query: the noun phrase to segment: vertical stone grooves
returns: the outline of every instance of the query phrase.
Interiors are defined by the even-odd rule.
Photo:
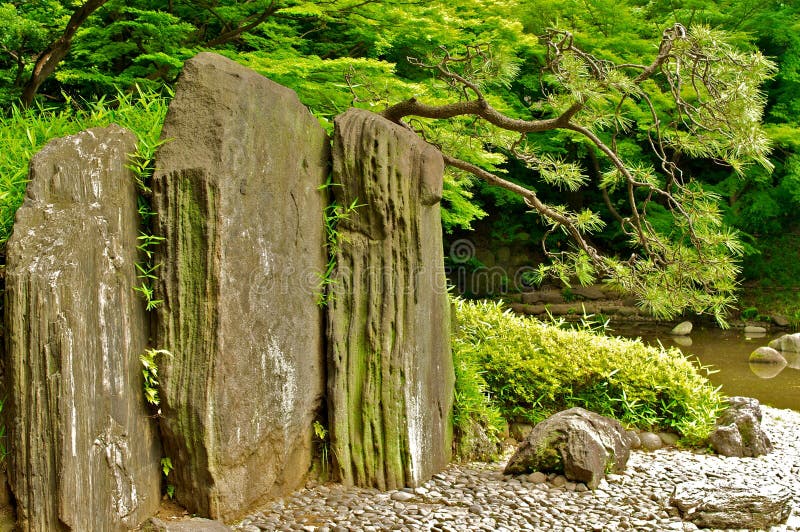
[[[217,210],[214,200],[213,184],[206,182],[202,169],[187,169],[169,176],[177,185],[170,188],[156,208],[169,219],[177,219],[177,225],[164,225],[163,233],[166,256],[174,257],[176,267],[163,269],[171,276],[163,282],[176,290],[164,290],[164,303],[162,311],[173,316],[173,320],[168,321],[161,341],[176,353],[181,353],[184,359],[181,364],[171,364],[169,360],[161,360],[162,379],[176,384],[166,388],[162,400],[163,419],[162,430],[170,441],[182,440],[184,445],[171,448],[176,456],[170,456],[174,466],[175,483],[198,492],[213,489],[213,478],[209,473],[205,406],[209,401],[209,389],[213,384],[213,360],[203,360],[206,353],[215,351],[213,332],[216,321],[215,297],[218,291],[214,283],[219,273],[214,271],[219,251],[214,227]],[[198,469],[178,467],[188,463],[198,464]],[[205,384],[201,386],[195,385],[195,379]],[[204,507],[212,505],[209,499]]]
[[[439,154],[412,133],[364,110],[351,110],[335,119],[334,149],[334,194],[339,204],[362,203],[356,214],[340,224],[341,244],[334,276],[333,301],[329,307],[329,368],[328,383],[332,444],[337,470],[343,482],[386,489],[418,484],[448,462],[450,456],[449,427],[453,374],[449,350],[449,310],[444,282],[439,205],[443,164]]]
[[[203,53],[186,62],[161,133],[169,141],[159,149],[153,187],[159,232],[166,240],[158,260],[163,263],[160,297],[165,301],[159,315],[158,346],[173,353],[163,359],[161,427],[165,450],[175,466],[175,497],[192,512],[232,521],[257,506],[300,485],[312,465],[312,428],[324,390],[324,360],[321,312],[316,304],[316,273],[324,271],[323,197],[318,188],[328,175],[330,152],[326,133],[293,92],[219,55]]]
[[[136,145],[133,134],[115,125],[52,141],[32,159],[26,200],[17,213],[14,231],[7,248],[5,364],[9,437],[9,479],[17,504],[18,528],[24,531],[108,531],[132,528],[157,510],[160,498],[159,451],[155,426],[144,403],[139,355],[148,343],[144,307],[133,291],[136,279],[138,221],[134,178],[125,166]]]

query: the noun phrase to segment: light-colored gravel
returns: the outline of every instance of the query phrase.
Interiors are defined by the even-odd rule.
[[[247,518],[233,528],[240,531],[277,530],[333,531],[370,530],[514,531],[519,530],[555,531],[626,530],[648,531],[697,530],[693,524],[682,521],[668,503],[676,484],[694,480],[739,480],[760,485],[779,484],[794,493],[794,508],[787,524],[775,527],[774,531],[800,531],[800,412],[762,407],[764,411],[763,426],[775,445],[775,450],[768,455],[756,458],[731,458],[671,448],[650,452],[633,451],[624,475],[610,475],[595,492],[552,475],[544,483],[540,475],[507,477],[502,474],[504,462],[454,464],[419,488],[385,493],[370,489],[348,488],[332,484],[303,489]]]

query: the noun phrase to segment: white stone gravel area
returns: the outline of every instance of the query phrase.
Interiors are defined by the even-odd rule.
[[[762,425],[776,447],[771,454],[756,458],[734,458],[672,448],[650,452],[634,451],[623,474],[610,476],[594,491],[551,474],[545,481],[540,474],[512,477],[502,475],[505,462],[454,464],[419,488],[388,492],[329,484],[300,490],[245,519],[232,529],[242,531],[276,530],[329,532],[393,530],[486,531],[510,531],[525,530],[570,532],[631,530],[644,531],[698,530],[694,524],[683,521],[669,504],[675,485],[687,481],[741,481],[751,485],[782,485],[793,493],[793,511],[786,524],[774,527],[770,531],[800,531],[800,412],[762,407],[764,415]]]

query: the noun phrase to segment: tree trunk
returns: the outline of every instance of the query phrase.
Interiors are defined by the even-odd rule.
[[[87,0],[81,7],[77,8],[70,18],[62,35],[48,46],[38,57],[34,66],[31,76],[24,86],[21,101],[23,105],[28,106],[32,104],[41,84],[52,75],[58,65],[69,52],[74,35],[91,14],[107,2],[109,0]]]

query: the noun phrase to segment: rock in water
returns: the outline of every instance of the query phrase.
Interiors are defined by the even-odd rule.
[[[773,364],[783,366],[787,365],[786,359],[776,350],[770,347],[759,347],[750,354],[749,359],[749,364]]]
[[[800,333],[795,333],[791,334],[786,334],[768,343],[769,347],[784,352],[800,352]]]
[[[454,374],[449,344],[450,317],[444,272],[439,203],[442,192],[443,161],[439,152],[410,131],[365,110],[352,109],[335,119],[333,190],[339,205],[361,204],[357,211],[339,223],[340,243],[329,314],[329,366],[328,385],[333,457],[340,477],[345,483],[389,489],[418,485],[449,463],[451,443],[450,414],[453,394]]]
[[[623,471],[629,458],[633,437],[617,421],[583,409],[576,407],[558,413],[536,425],[509,460],[504,472],[508,474],[520,474],[534,471],[557,472],[563,471],[567,479],[585,483],[592,489],[596,488],[607,472],[618,473]]]
[[[135,135],[117,126],[110,126],[51,141],[32,159],[26,199],[16,216],[14,231],[8,243],[5,301],[6,353],[5,366],[8,401],[4,406],[9,434],[9,478],[16,501],[19,529],[27,531],[75,530],[75,531],[132,529],[158,509],[160,498],[160,448],[157,442],[157,428],[145,404],[139,355],[146,349],[148,338],[144,305],[133,290],[136,284],[137,240],[139,225],[135,179],[126,167],[128,154],[135,151]]]
[[[678,336],[685,336],[690,334],[693,328],[693,324],[689,321],[685,321],[676,325],[670,332],[671,335]]]
[[[795,369],[800,369],[800,352],[786,351],[782,353],[787,362],[788,367]]]
[[[191,511],[217,519],[230,520],[268,499],[298,487],[309,469],[312,455],[312,425],[324,392],[324,325],[316,300],[318,274],[325,271],[322,185],[329,171],[329,144],[325,132],[293,92],[217,54],[203,53],[186,62],[164,124],[162,137],[166,142],[158,152],[153,188],[158,231],[165,240],[158,260],[162,263],[158,345],[174,355],[163,359],[161,428],[166,455],[172,458],[176,499]]]
[[[784,523],[791,513],[792,495],[787,488],[776,485],[760,485],[746,486],[729,483],[710,483],[706,481],[694,481],[678,484],[669,503],[676,507],[683,518],[702,528],[762,530]]]
[[[731,397],[727,399],[729,406],[718,419],[716,430],[709,436],[709,441],[716,452],[724,456],[754,457],[769,453],[773,448],[768,436],[764,432],[761,427],[762,414],[758,400],[746,397]]]
[[[750,369],[757,377],[764,379],[770,379],[780,374],[788,363],[786,359],[781,353],[770,347],[760,347],[751,353],[749,361]]]

